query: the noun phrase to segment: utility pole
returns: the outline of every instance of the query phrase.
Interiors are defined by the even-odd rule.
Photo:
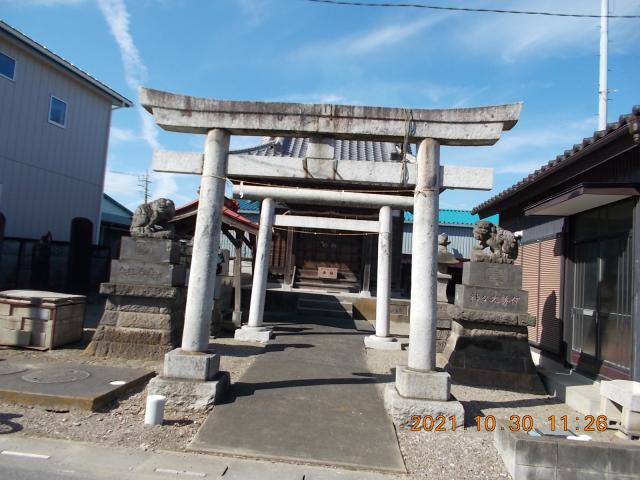
[[[149,202],[149,187],[152,182],[149,177],[148,169],[144,175],[142,175],[138,176],[138,185],[142,190],[144,197],[144,202],[145,204]]]
[[[600,56],[599,79],[599,107],[598,130],[605,130],[607,124],[608,80],[608,26],[609,4],[609,0],[601,0],[600,27]]]

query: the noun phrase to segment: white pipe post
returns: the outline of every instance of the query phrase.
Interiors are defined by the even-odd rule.
[[[166,402],[166,397],[162,395],[152,395],[147,395],[146,403],[144,423],[147,425],[162,425],[164,416],[164,410]]]
[[[408,362],[408,369],[424,371],[434,371],[436,366],[437,291],[437,250],[439,191],[439,154],[440,146],[439,141],[427,138],[420,143],[417,156],[417,179],[414,197],[414,213],[412,258],[410,324]]]
[[[262,201],[257,245],[255,266],[252,287],[248,325],[253,328],[262,326],[269,264],[269,257],[275,208],[275,204],[273,198],[267,198]]]
[[[208,347],[211,317],[213,309],[216,273],[224,197],[230,135],[226,130],[215,129],[207,132],[195,232],[185,312],[185,318],[182,343],[182,350],[190,352],[206,352]]]
[[[380,208],[379,221],[378,256],[377,279],[376,308],[376,337],[387,338],[389,335],[390,313],[391,259],[391,252],[392,246],[391,242],[392,216],[392,209],[388,206],[384,206]]]
[[[607,125],[608,93],[608,24],[609,4],[609,0],[601,0],[600,27],[600,54],[599,77],[599,107],[598,130],[605,130]]]

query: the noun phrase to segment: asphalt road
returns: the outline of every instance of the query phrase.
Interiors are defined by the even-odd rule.
[[[399,477],[370,472],[337,469],[315,466],[268,462],[255,460],[176,452],[157,452],[107,447],[94,444],[28,437],[12,434],[0,436],[0,480],[141,480],[184,479],[195,480],[200,479],[247,480],[251,479],[270,480],[391,480]]]

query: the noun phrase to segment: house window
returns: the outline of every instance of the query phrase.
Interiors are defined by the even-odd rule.
[[[15,76],[16,60],[13,58],[1,52],[0,53],[0,75],[10,80],[14,80]]]
[[[49,113],[49,122],[62,127],[66,127],[66,121],[67,103],[53,96],[51,96],[50,108]]]

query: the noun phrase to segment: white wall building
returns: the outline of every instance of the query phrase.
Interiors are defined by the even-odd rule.
[[[54,240],[69,241],[71,220],[75,217],[85,217],[93,223],[94,239],[98,235],[111,116],[113,108],[132,106],[132,102],[80,69],[0,20],[0,211],[6,218],[5,237],[38,238],[50,231]]]

